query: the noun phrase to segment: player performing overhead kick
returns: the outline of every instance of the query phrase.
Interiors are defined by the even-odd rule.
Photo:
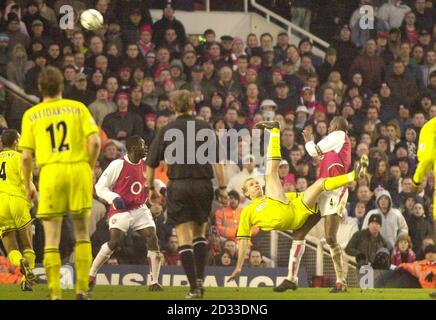
[[[22,291],[32,291],[32,285],[36,283],[36,278],[32,271],[35,266],[35,253],[32,246],[32,219],[30,213],[31,204],[27,198],[23,180],[21,161],[21,155],[17,150],[19,138],[19,133],[15,130],[10,129],[3,131],[1,138],[4,150],[0,152],[0,237],[7,252],[8,258],[13,265],[20,268],[25,277],[20,283]],[[19,248],[19,241],[24,251],[21,252]],[[34,202],[37,203],[37,195],[35,194]]]
[[[265,231],[276,230],[284,231],[289,230],[297,230],[302,227],[308,218],[317,212],[317,203],[322,192],[335,190],[365,175],[368,167],[368,158],[364,155],[357,164],[354,171],[335,177],[323,178],[319,179],[306,190],[302,193],[297,193],[293,192],[289,193],[284,193],[278,174],[278,169],[281,158],[280,147],[280,134],[279,123],[275,121],[273,122],[259,122],[256,127],[270,130],[270,139],[267,151],[266,176],[265,177],[265,195],[263,192],[259,183],[256,179],[252,178],[247,179],[243,185],[243,191],[246,196],[252,199],[252,203],[243,210],[240,217],[240,223],[238,229],[237,236],[239,240],[239,251],[237,264],[228,281],[235,280],[241,272],[251,233],[252,226],[256,226]]]
[[[313,135],[303,131],[303,136],[306,143],[305,147],[309,155],[313,157],[322,157],[319,166],[319,178],[324,178],[336,176],[347,173],[351,165],[351,148],[350,141],[346,133],[348,126],[347,120],[340,116],[332,118],[328,131],[329,135],[315,145]],[[318,201],[318,206],[321,216],[325,218],[325,234],[326,240],[330,247],[330,251],[336,274],[336,283],[334,288],[330,292],[334,293],[346,291],[346,280],[344,276],[342,252],[336,238],[340,222],[348,197],[348,189],[345,185],[339,188],[331,191],[326,191],[321,194]],[[294,232],[291,250],[289,260],[289,273],[287,278],[278,286],[273,289],[277,292],[282,292],[288,289],[296,290],[298,287],[298,279],[297,275],[302,256],[303,256],[305,247],[305,236],[318,221],[314,219],[309,219],[302,228]]]
[[[162,291],[163,289],[158,282],[162,256],[159,250],[158,239],[156,233],[156,226],[151,212],[146,203],[148,195],[147,183],[145,175],[146,166],[144,160],[146,153],[145,142],[140,136],[132,136],[126,140],[127,155],[125,155],[123,159],[113,160],[103,173],[95,187],[98,196],[108,202],[111,206],[108,214],[110,218],[109,222],[110,238],[109,242],[103,244],[92,265],[89,278],[89,288],[91,292],[95,285],[96,276],[99,269],[106,263],[120,243],[125,233],[130,229],[139,233],[145,240],[147,244],[151,283],[149,287],[150,291]],[[151,210],[156,214],[161,213],[161,207],[156,204],[151,204]],[[161,188],[165,187],[162,182]]]

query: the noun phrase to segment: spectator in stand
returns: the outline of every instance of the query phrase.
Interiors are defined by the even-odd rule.
[[[96,92],[96,100],[89,104],[89,109],[93,116],[95,121],[96,121],[97,125],[101,127],[104,119],[107,115],[112,113],[117,110],[117,106],[114,102],[109,100],[109,93],[107,87],[99,87]]]
[[[117,159],[120,155],[117,144],[116,144],[115,140],[108,140],[104,146],[102,152],[102,156],[100,161],[99,161],[102,171],[104,171],[109,165],[112,161]]]
[[[228,267],[236,265],[236,261],[233,259],[230,251],[226,249],[224,249],[221,255],[216,258],[218,258],[215,264],[219,266]]]
[[[25,48],[21,44],[17,44],[12,50],[11,55],[11,60],[7,63],[6,68],[6,76],[8,80],[13,82],[23,89],[24,86],[26,73],[35,66],[34,61],[28,60],[27,54]]]
[[[265,262],[261,253],[260,250],[256,249],[251,249],[250,251],[248,263],[248,267],[255,268],[265,268],[266,266]]]
[[[374,214],[378,214],[381,218],[383,222],[381,230],[381,234],[387,244],[389,249],[393,249],[395,242],[399,235],[404,234],[408,234],[408,227],[404,217],[398,209],[392,208],[393,204],[391,196],[387,190],[381,188],[378,190],[376,190],[376,199],[377,209],[369,211],[366,217],[362,228],[367,228],[369,223],[370,217]]]
[[[118,110],[112,113],[107,115],[104,119],[102,124],[102,128],[105,132],[109,139],[114,139],[122,141],[133,135],[137,135],[141,136],[143,133],[143,121],[140,116],[133,112],[128,110],[129,97],[128,93],[124,92],[117,93],[116,101]]]
[[[231,258],[236,263],[238,254],[237,243],[233,240],[228,239],[228,240],[225,241],[223,247],[224,249],[229,251]]]
[[[228,192],[229,201],[227,206],[221,209],[218,209],[215,213],[215,223],[220,236],[222,240],[230,239],[236,241],[236,234],[239,223],[239,217],[242,210],[239,206],[240,201],[240,197],[238,191],[232,190]]]
[[[176,235],[171,235],[168,237],[166,249],[163,253],[164,259],[164,265],[175,266],[180,266],[181,264],[180,259],[180,255],[178,251],[178,239]]]
[[[407,106],[411,106],[415,101],[418,96],[418,88],[415,79],[411,77],[409,73],[406,73],[406,68],[401,58],[397,58],[394,62],[393,67],[393,74],[387,77],[386,81],[393,93],[392,97],[400,101]]]
[[[376,49],[377,49],[375,40],[369,39],[366,43],[364,53],[355,58],[350,68],[349,73],[350,77],[358,71],[363,77],[363,83],[368,86],[371,90],[376,91],[381,85],[384,74],[384,63],[383,59],[379,56],[377,56]]]
[[[430,80],[431,76],[430,76],[435,70],[436,72],[436,53],[434,50],[430,50],[426,52],[425,57],[425,64],[421,65],[422,81],[425,87],[428,87],[430,84]]]
[[[356,258],[357,265],[360,270],[360,266],[373,262],[377,252],[381,248],[387,248],[387,244],[383,238],[380,231],[382,226],[382,218],[380,214],[370,214],[367,219],[368,223],[362,230],[355,233],[347,245],[345,249],[345,253]]]
[[[434,223],[431,218],[431,213],[428,217],[425,213],[424,205],[420,202],[416,202],[413,207],[412,214],[410,218],[407,221],[409,232],[413,246],[412,247],[414,251],[419,255],[422,255],[422,244],[424,239],[434,237]]]
[[[47,62],[47,56],[44,51],[35,52],[32,58],[36,65],[29,70],[28,71],[25,76],[25,80],[24,89],[26,93],[40,97],[40,92],[39,92],[37,83],[39,74],[44,67],[46,66]]]
[[[165,6],[163,10],[163,15],[161,19],[157,21],[153,24],[153,42],[158,48],[164,40],[165,29],[166,31],[170,26],[176,31],[177,37],[181,43],[185,43],[186,39],[186,34],[185,29],[183,25],[174,15],[174,9],[170,1]]]
[[[434,13],[432,11],[435,9],[426,8],[426,0],[415,0],[413,11],[415,14],[417,27],[421,30],[425,29],[426,30],[432,30],[433,26]]]
[[[96,93],[87,89],[87,78],[85,74],[83,73],[78,73],[75,78],[74,85],[71,91],[70,95],[66,96],[65,98],[79,101],[88,106],[96,99]]]
[[[403,22],[405,15],[412,9],[401,0],[388,0],[388,2],[384,3],[379,9],[377,13],[378,18],[383,20],[387,25],[389,29],[394,28],[399,28]]]
[[[6,67],[9,61],[10,50],[9,41],[9,36],[5,33],[0,33],[0,75],[4,76],[8,76],[6,74]]]
[[[313,1],[311,0],[296,0],[292,2],[291,9],[291,20],[293,23],[307,31],[310,31],[311,20],[312,16],[312,12],[311,10],[313,6]]]
[[[361,202],[357,202],[354,208],[354,216],[356,219],[358,230],[362,230],[362,228],[365,216],[367,211],[366,212],[366,208],[365,203]],[[353,216],[352,214],[351,216]]]
[[[391,254],[391,264],[397,266],[398,266],[402,263],[413,263],[416,259],[415,253],[412,249],[412,243],[411,239],[408,235],[404,234],[403,234],[398,237],[398,238],[395,243],[395,246]]]

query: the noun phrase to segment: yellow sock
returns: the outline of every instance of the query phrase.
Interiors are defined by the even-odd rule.
[[[29,248],[24,250],[23,253],[24,258],[26,259],[29,264],[30,269],[32,269],[32,271],[35,267],[35,253],[33,249]]]
[[[59,248],[50,246],[46,246],[44,252],[44,256],[43,263],[46,273],[48,285],[49,290],[51,298],[60,298],[61,296],[60,274],[61,264],[61,259],[59,251]]]
[[[324,187],[325,191],[331,191],[346,185],[351,182],[355,181],[355,173],[353,170],[352,172],[342,175],[338,175],[340,176],[326,178],[324,182]]]
[[[272,160],[280,160],[281,158],[280,134],[280,129],[276,128],[274,128],[270,130],[270,139],[267,150],[267,159]]]
[[[76,293],[84,292],[85,294],[88,290],[88,281],[89,273],[91,268],[92,260],[92,250],[90,241],[83,240],[76,242],[75,251],[75,257],[76,279]]]
[[[22,258],[22,254],[17,250],[11,250],[8,254],[8,258],[11,263],[12,264],[17,267],[20,267],[20,261]]]

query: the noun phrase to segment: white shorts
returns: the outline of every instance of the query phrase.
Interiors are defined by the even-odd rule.
[[[342,188],[339,188],[332,191],[328,191],[322,192],[318,201],[318,206],[322,217],[329,215],[337,214],[342,217],[347,202],[348,196],[348,190],[347,186]]]
[[[135,231],[150,227],[156,228],[154,220],[152,215],[149,209],[146,205],[140,207],[131,211],[118,213],[112,216],[109,221],[109,229],[115,228],[120,230],[126,232],[130,229]]]

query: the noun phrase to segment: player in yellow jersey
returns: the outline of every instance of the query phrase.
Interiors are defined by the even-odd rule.
[[[76,300],[88,299],[88,276],[92,261],[91,245],[89,235],[89,218],[92,205],[92,172],[100,150],[100,140],[97,126],[87,107],[78,101],[62,99],[63,85],[63,76],[57,68],[47,67],[41,71],[38,80],[38,85],[43,97],[43,102],[38,104],[26,111],[23,117],[22,128],[22,134],[19,145],[22,150],[23,171],[27,197],[31,200],[36,191],[30,182],[30,174],[32,170],[32,156],[35,155],[36,164],[40,169],[39,188],[40,196],[37,217],[41,219],[44,227],[45,241],[44,258],[43,262],[47,277],[50,299],[61,299],[60,274],[61,263],[59,248],[62,219],[68,212],[73,216],[75,238]]]
[[[259,183],[255,178],[248,178],[243,185],[243,189],[244,195],[252,200],[252,203],[243,209],[241,213],[237,236],[239,240],[239,249],[237,265],[228,280],[229,281],[235,280],[241,272],[247,250],[252,228],[254,226],[266,231],[275,230],[297,230],[302,227],[310,215],[317,213],[317,204],[320,194],[324,191],[330,191],[346,185],[360,177],[365,176],[369,161],[367,157],[363,156],[360,160],[354,171],[347,174],[326,178],[319,179],[302,193],[293,192],[289,193],[284,192],[279,178],[278,171],[281,158],[280,147],[280,131],[278,122],[275,121],[271,122],[259,122],[256,127],[270,130],[270,139],[267,151],[266,173],[265,178],[265,195]]]
[[[417,152],[418,164],[413,177],[413,182],[420,190],[420,186],[428,172],[433,168],[433,172],[436,173],[436,117],[434,117],[425,124],[420,131],[418,148]],[[434,194],[433,213],[433,218],[436,222],[436,194]],[[436,185],[435,188],[436,191]]]
[[[419,191],[421,188],[421,184],[427,174],[433,166],[433,173],[436,174],[436,117],[434,117],[425,124],[420,131],[418,148],[417,152],[418,164],[413,177],[413,182]],[[436,222],[436,184],[435,187],[433,197],[433,218]],[[436,298],[436,291],[429,294],[432,298]]]
[[[24,291],[32,291],[32,285],[36,283],[36,278],[32,271],[35,266],[35,254],[32,243],[32,219],[30,213],[31,204],[26,197],[26,192],[23,181],[23,176],[21,162],[21,155],[17,150],[19,138],[19,134],[16,130],[10,129],[4,130],[1,137],[3,149],[0,153],[0,237],[7,252],[9,260],[14,266],[19,267],[24,275],[24,279],[21,283],[21,289]],[[23,250],[21,253],[18,242],[20,240]]]

